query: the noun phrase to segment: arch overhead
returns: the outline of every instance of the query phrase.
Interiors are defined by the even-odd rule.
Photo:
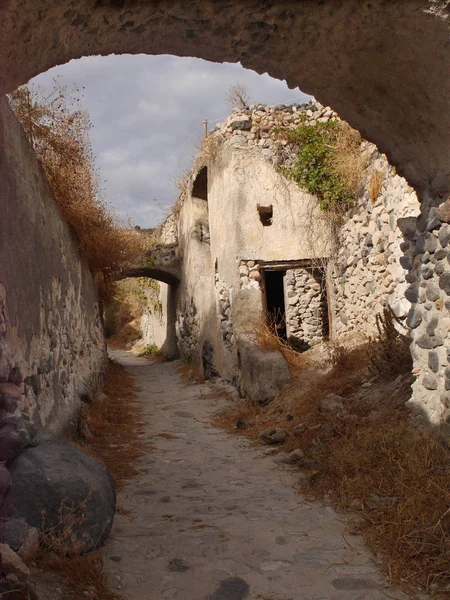
[[[374,142],[417,190],[435,194],[446,193],[450,188],[449,146],[450,132],[448,105],[450,91],[449,0],[340,0],[286,0],[279,2],[261,0],[76,0],[3,0],[0,9],[0,65],[0,93],[10,92],[36,75],[54,66],[85,55],[119,53],[167,54],[198,57],[217,62],[240,62],[246,67],[269,74],[314,95],[323,105],[330,105],[366,138]]]
[[[180,281],[180,276],[171,270],[167,270],[162,268],[154,267],[137,267],[124,272],[121,276],[121,279],[132,278],[146,277],[165,283],[169,285],[174,286],[178,285]]]

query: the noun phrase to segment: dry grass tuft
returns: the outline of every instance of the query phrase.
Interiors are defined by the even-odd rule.
[[[383,172],[376,169],[374,169],[371,175],[369,186],[369,190],[370,198],[373,205],[379,196],[381,192],[384,179],[384,175]]]
[[[141,439],[143,419],[142,409],[136,402],[136,390],[132,376],[120,366],[111,361],[103,389],[106,398],[100,399],[99,390],[94,390],[91,395],[93,399],[92,403],[84,413],[86,424],[91,434],[89,443],[77,434],[69,441],[97,459],[109,469],[118,490],[137,473],[132,463],[148,452],[148,447]],[[105,600],[122,600],[124,597],[112,591],[108,584],[100,553],[96,551],[82,555],[81,547],[73,546],[72,531],[82,517],[83,505],[73,507],[62,507],[60,523],[55,527],[47,529],[42,539],[42,550],[37,562],[39,567],[45,571],[57,574],[65,586],[64,598],[68,600],[77,600],[82,597]],[[72,544],[71,555],[67,556],[67,544]],[[124,513],[124,509],[118,508],[118,512]]]
[[[265,322],[262,322],[256,332],[258,344],[264,349],[270,351],[277,351],[281,353],[287,362],[290,369],[294,372],[296,371],[319,366],[316,361],[312,357],[312,353],[304,352],[299,352],[293,348],[290,344],[279,336],[275,334],[273,328]]]
[[[333,166],[336,172],[343,177],[352,193],[357,196],[361,193],[364,183],[365,175],[367,167],[367,158],[361,149],[361,143],[362,139],[359,132],[350,127],[346,122],[342,122],[340,127],[337,130],[337,134],[334,141],[334,145],[335,151],[333,155]]]
[[[108,584],[107,577],[103,569],[103,564],[99,551],[94,551],[87,555],[70,557],[59,556],[53,553],[47,553],[39,558],[38,563],[41,568],[47,571],[57,574],[64,581],[64,600],[78,600],[81,598],[90,598],[93,600],[124,600],[124,596],[118,594],[113,591]]]
[[[405,404],[411,394],[412,362],[408,349],[410,340],[394,327],[395,320],[389,310],[379,317],[380,337],[361,346],[349,349],[338,345],[330,345],[328,367],[320,370],[305,365],[297,370],[297,378],[290,390],[284,391],[267,406],[243,402],[230,412],[217,414],[214,422],[230,431],[243,434],[255,441],[259,440],[261,432],[268,427],[281,427],[288,432],[287,443],[278,450],[284,452],[299,448],[309,461],[300,481],[302,490],[310,500],[327,495],[335,506],[346,511],[356,511],[361,517],[361,532],[370,548],[377,554],[391,582],[405,586],[413,593],[420,589],[437,594],[450,591],[450,452],[447,444],[441,441],[442,432],[420,432],[410,426],[410,414]],[[343,408],[328,413],[320,401],[330,393],[342,396]]]
[[[91,126],[86,111],[72,107],[66,87],[56,88],[51,97],[45,98],[24,86],[11,95],[11,105],[29,140],[43,169],[64,218],[74,230],[81,251],[86,259],[95,278],[100,297],[104,300],[110,300],[114,291],[114,282],[122,271],[142,258],[145,248],[144,237],[130,226],[123,225],[102,198],[99,182],[99,176],[95,168],[93,155],[88,135]]]
[[[86,441],[78,438],[71,440],[106,466],[112,474],[116,488],[120,490],[127,481],[135,476],[137,472],[132,464],[148,451],[148,447],[142,440],[141,435],[144,431],[142,408],[136,401],[137,397],[137,389],[133,382],[133,377],[118,364],[110,362],[105,384],[103,390],[108,400],[99,400],[94,397],[93,403],[89,406],[86,416],[86,423],[92,434],[92,440]]]

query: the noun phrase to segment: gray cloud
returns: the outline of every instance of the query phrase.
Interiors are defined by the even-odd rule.
[[[32,82],[46,93],[53,88],[53,80],[56,76],[60,84],[68,85],[69,89],[82,88],[82,104],[88,110],[92,122],[91,141],[100,172],[106,200],[123,216],[144,227],[154,226],[163,217],[165,209],[176,199],[178,192],[174,182],[181,171],[188,169],[198,149],[202,134],[202,121],[207,118],[212,128],[229,114],[230,109],[225,100],[230,85],[241,83],[247,87],[252,101],[259,101],[267,104],[299,102],[308,97],[297,89],[290,91],[285,83],[243,68],[239,65],[210,63],[199,59],[168,56],[145,56],[113,55],[106,57],[87,57],[53,69],[35,78]]]

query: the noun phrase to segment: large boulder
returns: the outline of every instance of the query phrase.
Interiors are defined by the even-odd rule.
[[[58,540],[59,547],[55,549],[64,552],[87,552],[103,544],[110,532],[115,512],[116,499],[114,483],[106,468],[90,456],[65,441],[43,441],[39,446],[27,449],[8,465],[12,478],[12,486],[5,500],[3,507],[4,516],[8,518],[24,518],[28,524]]]

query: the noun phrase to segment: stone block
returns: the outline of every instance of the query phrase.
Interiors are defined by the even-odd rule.
[[[439,278],[439,286],[449,297],[450,293],[450,272],[446,272],[448,273],[443,273]]]
[[[449,198],[438,208],[437,215],[440,220],[446,222],[446,223],[450,223],[450,198]]]

